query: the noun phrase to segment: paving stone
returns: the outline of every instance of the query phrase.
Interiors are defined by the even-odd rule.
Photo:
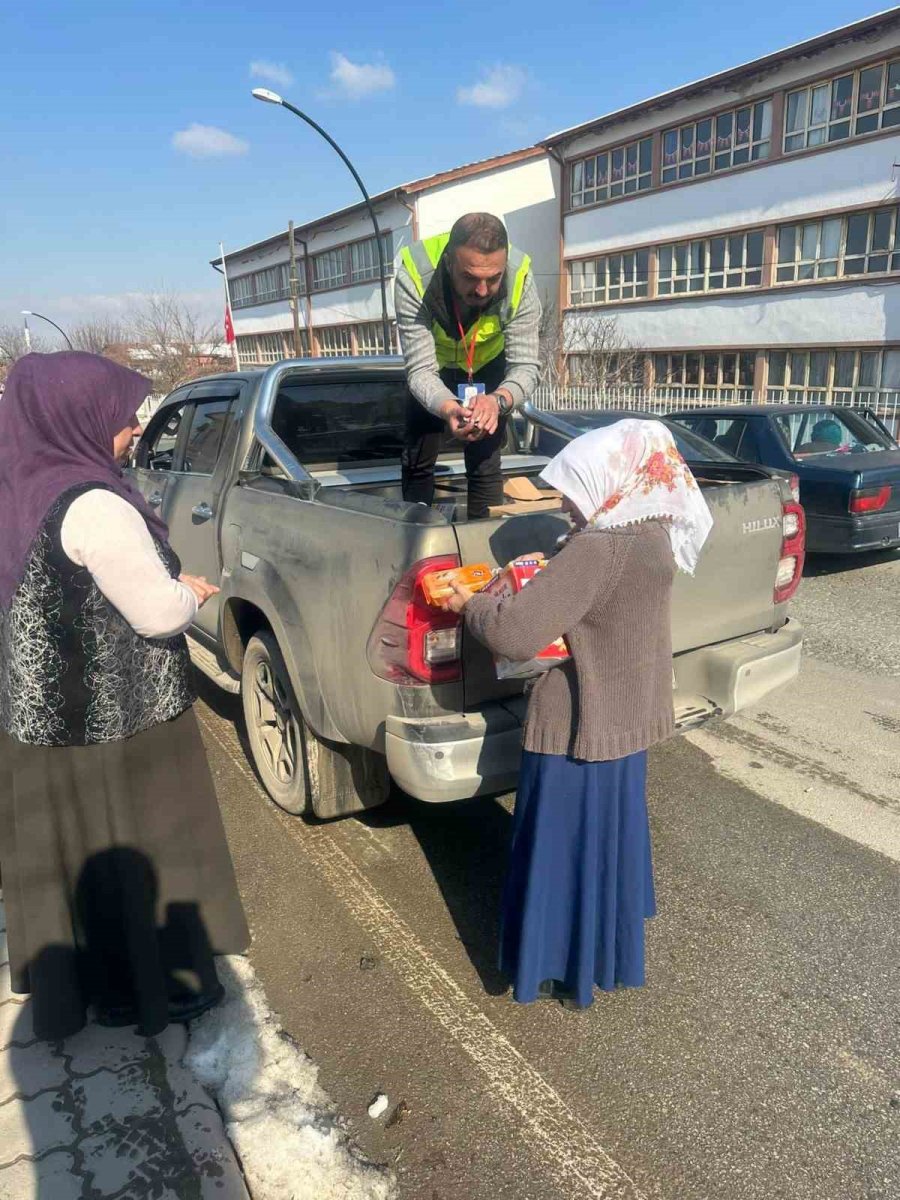
[[[11,979],[8,965],[0,966],[0,1004],[14,998],[23,1003],[26,997],[13,993],[11,989]]]
[[[79,1200],[82,1194],[82,1177],[73,1175],[74,1159],[70,1153],[56,1151],[35,1162],[24,1160],[0,1170],[0,1200]]]
[[[12,1001],[0,1005],[0,1053],[13,1042],[24,1044],[33,1040],[35,1036],[33,1026],[31,1004],[27,1002],[22,1004]]]
[[[187,1048],[188,1040],[188,1029],[185,1024],[171,1024],[160,1034],[156,1036],[153,1040],[166,1060],[175,1063],[181,1063]]]
[[[73,1119],[70,1113],[62,1111],[57,1092],[46,1092],[28,1101],[14,1100],[0,1106],[0,1166],[11,1163],[21,1155],[37,1156],[55,1147],[68,1147],[74,1139]]]
[[[158,1116],[163,1110],[159,1089],[154,1083],[147,1070],[148,1059],[141,1063],[132,1063],[115,1072],[106,1070],[73,1082],[72,1091],[73,1101],[80,1115],[83,1128],[89,1133],[106,1130],[113,1124],[123,1124],[137,1118]]]
[[[97,1129],[79,1142],[84,1173],[90,1180],[91,1194],[104,1197],[119,1194],[127,1187],[127,1195],[143,1200],[164,1185],[177,1188],[176,1177],[183,1173],[183,1164],[186,1154],[181,1146],[173,1147],[169,1141],[170,1122],[157,1118],[133,1120],[126,1127],[110,1120],[106,1129]]]
[[[213,1099],[196,1079],[192,1072],[179,1063],[168,1063],[167,1068],[167,1079],[173,1095],[173,1107],[176,1112],[184,1111],[187,1107],[198,1104],[211,1109],[218,1115],[218,1109]]]
[[[204,1200],[249,1200],[247,1189],[232,1148],[227,1139],[218,1110],[212,1113],[205,1108],[192,1108],[176,1117],[185,1146],[193,1161],[196,1173],[201,1182],[201,1194]]]
[[[65,1040],[63,1047],[65,1053],[70,1056],[70,1069],[74,1075],[85,1074],[103,1068],[115,1071],[129,1063],[139,1062],[149,1053],[147,1039],[136,1034],[132,1028],[118,1029],[108,1029],[95,1024],[90,1024],[80,1032]]]
[[[18,1094],[24,1097],[31,1097],[48,1088],[58,1088],[67,1077],[66,1060],[62,1055],[54,1053],[51,1045],[43,1042],[35,1042],[26,1047],[13,1045],[0,1055],[0,1104]]]

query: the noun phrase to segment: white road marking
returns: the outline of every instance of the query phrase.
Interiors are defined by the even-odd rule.
[[[487,1079],[492,1092],[515,1111],[528,1133],[527,1143],[552,1165],[569,1200],[646,1200],[645,1194],[601,1146],[590,1131],[558,1093],[465,994],[343,850],[327,835],[305,837],[301,843],[305,854],[362,927],[368,932],[400,977]],[[211,723],[200,716],[205,729],[263,799],[267,799],[238,747],[231,745]]]

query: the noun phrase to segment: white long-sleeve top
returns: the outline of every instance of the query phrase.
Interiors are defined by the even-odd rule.
[[[199,608],[196,597],[189,587],[170,576],[160,558],[146,523],[137,510],[123,498],[105,489],[92,489],[78,496],[70,505],[61,527],[61,547],[72,562],[87,569],[101,592],[141,637],[165,638],[186,631]]]

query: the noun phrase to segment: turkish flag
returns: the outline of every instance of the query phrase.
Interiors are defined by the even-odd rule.
[[[225,314],[225,340],[228,345],[235,343],[235,334],[230,309],[226,303]]]

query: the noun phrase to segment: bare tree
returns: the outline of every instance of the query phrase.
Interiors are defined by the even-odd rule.
[[[74,349],[106,356],[124,364],[128,362],[127,347],[131,337],[131,332],[124,322],[112,317],[98,317],[70,328],[69,335]]]
[[[28,352],[23,327],[15,325],[2,325],[0,329],[0,381],[4,381],[10,367],[20,358]],[[31,334],[31,350],[38,352],[42,351],[46,348],[41,337]]]
[[[634,348],[622,332],[616,317],[593,313],[571,315],[562,334],[564,371],[568,384],[602,388],[622,386],[643,386],[644,355]]]
[[[204,321],[188,304],[171,292],[149,294],[132,309],[129,322],[132,340],[131,361],[134,367],[149,375],[154,383],[154,391],[165,394],[181,382],[222,368],[223,333],[217,323]]]

